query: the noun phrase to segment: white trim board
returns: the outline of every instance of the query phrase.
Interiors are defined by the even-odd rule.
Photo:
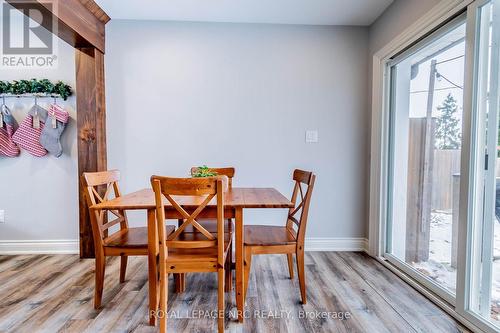
[[[33,254],[79,254],[79,240],[0,240],[0,255]],[[305,251],[366,251],[368,242],[366,238],[316,238],[306,238],[305,245],[306,243]]]
[[[347,251],[366,252],[368,245],[368,240],[365,238],[328,238],[313,237],[305,239],[305,251]]]
[[[19,254],[23,255],[32,254],[79,254],[79,241],[75,239],[76,240],[0,240],[0,255],[14,255]]]

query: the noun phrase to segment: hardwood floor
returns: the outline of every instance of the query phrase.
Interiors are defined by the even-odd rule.
[[[301,305],[298,281],[289,279],[286,255],[254,256],[248,292],[245,324],[237,324],[236,319],[234,294],[226,294],[228,316],[226,327],[228,332],[435,332],[462,332],[466,330],[440,309],[377,262],[364,254],[358,253],[308,252],[306,256],[306,273],[308,284],[308,305]],[[119,284],[119,258],[111,258],[107,264],[102,308],[98,311],[93,309],[94,263],[91,259],[80,260],[77,255],[35,255],[31,256],[0,256],[0,332],[156,332],[157,328],[148,326],[148,306],[147,261],[145,257],[130,257],[125,284]],[[217,320],[210,317],[210,312],[217,309],[217,291],[216,274],[188,274],[187,291],[181,294],[174,294],[173,281],[170,281],[168,306],[170,311],[168,326],[170,332],[212,332],[217,330]]]

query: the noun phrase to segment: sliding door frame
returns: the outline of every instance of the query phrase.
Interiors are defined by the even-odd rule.
[[[465,12],[457,15],[417,43],[388,61],[385,70],[391,83],[387,88],[387,92],[390,103],[388,105],[389,121],[388,132],[389,132],[387,164],[388,169],[387,186],[387,216],[385,230],[386,234],[384,244],[384,251],[381,255],[385,259],[398,268],[452,305],[456,305],[455,295],[450,291],[445,289],[438,283],[426,277],[401,259],[391,253],[391,248],[392,237],[389,236],[389,226],[393,225],[392,216],[392,197],[393,173],[394,167],[392,163],[394,161],[395,147],[394,136],[390,134],[395,132],[395,105],[396,91],[394,86],[395,82],[396,71],[394,67],[420,50],[424,48],[446,35],[453,30],[467,22],[467,16]]]
[[[393,56],[403,51],[423,38],[463,11],[474,0],[443,0],[401,34],[380,50],[373,55],[372,105],[371,142],[369,209],[369,234],[368,253],[375,257],[379,257],[383,254],[385,249],[384,245],[386,236],[387,204],[388,195],[387,190],[388,169],[389,143],[388,129],[389,123],[389,115],[387,111],[390,100],[387,90],[390,85],[390,76],[387,72],[387,65]]]
[[[471,241],[470,237],[472,225],[470,221],[476,218],[477,210],[472,209],[477,180],[473,177],[476,166],[474,162],[481,152],[477,151],[477,134],[475,130],[480,119],[474,114],[476,98],[475,94],[477,73],[475,66],[477,30],[476,32],[477,9],[488,0],[443,0],[414,24],[373,56],[372,113],[370,187],[369,218],[369,242],[368,253],[424,294],[451,315],[474,331],[497,332],[494,325],[470,310],[470,289]],[[399,265],[390,263],[386,258],[387,224],[389,213],[389,170],[390,142],[389,132],[391,124],[388,110],[391,103],[390,94],[390,62],[392,57],[404,51],[465,11],[467,12],[464,94],[461,167],[461,174],[468,177],[461,177],[459,224],[459,238],[458,257],[466,259],[458,261],[456,299],[451,299],[436,290],[432,283],[419,283],[413,274]]]

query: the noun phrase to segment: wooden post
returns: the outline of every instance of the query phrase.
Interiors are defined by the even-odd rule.
[[[408,198],[406,244],[406,262],[416,262],[427,261],[429,257],[430,227],[432,196],[432,181],[434,154],[434,120],[432,116],[434,94],[436,74],[436,61],[435,59],[431,61],[426,116],[427,117],[420,119],[410,119],[410,133],[408,189]]]
[[[431,130],[427,131],[427,118],[411,118],[409,129],[408,176],[407,207],[405,257],[405,262],[416,262],[427,261],[429,256],[430,228],[432,194],[432,178],[434,150],[433,121],[431,123]],[[429,141],[425,138],[428,134],[430,135]]]
[[[79,195],[80,257],[85,258],[94,257],[93,240],[87,208],[80,182],[81,172],[105,170],[107,161],[106,148],[106,134],[105,111],[104,76],[105,25],[111,18],[92,0],[68,0],[53,2],[34,0],[30,1],[30,8],[35,10],[24,10],[26,3],[14,0],[5,0],[10,4],[21,11],[53,33],[76,49],[76,83],[78,146],[78,169]],[[38,12],[52,15],[55,19],[57,28],[54,32],[54,25],[47,25]]]
[[[95,48],[82,48],[76,50],[76,62],[77,108],[78,116],[77,120],[78,128],[78,149],[79,153],[78,166],[78,174],[80,175],[84,172],[89,172],[102,171],[107,169],[106,146],[106,127],[105,104],[104,77],[104,54]],[[84,190],[80,181],[79,184],[80,230],[80,257],[86,258],[94,257],[94,250],[91,226],[86,201],[84,197]]]
[[[421,208],[427,210],[423,212],[420,227],[421,228],[420,232],[425,233],[429,233],[428,227],[430,227],[430,214],[432,198],[432,169],[434,157],[434,130],[432,114],[433,106],[436,73],[436,60],[431,60],[429,83],[425,124],[425,131],[423,156],[423,177],[420,185],[421,187],[422,195],[425,199],[424,200],[430,199],[429,204]],[[429,221],[424,220],[429,218]]]

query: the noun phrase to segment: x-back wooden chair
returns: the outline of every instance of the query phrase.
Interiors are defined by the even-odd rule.
[[[227,177],[227,181],[228,189],[232,189],[232,182],[235,175],[235,167],[221,167],[219,168],[210,168],[210,170],[214,172],[219,176],[223,176]],[[231,245],[231,250],[229,254],[228,264],[226,268],[226,275],[225,288],[227,292],[232,290],[232,266],[233,251]],[[198,221],[205,229],[212,233],[217,233],[217,224],[215,219],[203,219]],[[234,234],[234,223],[232,219],[228,218],[226,222],[224,230],[228,233]],[[192,167],[190,171],[192,176],[196,174],[198,170],[198,167]],[[185,230],[187,232],[191,232],[196,231],[189,225]],[[183,277],[182,283],[182,287],[185,288],[185,282]],[[183,221],[179,221],[180,223]]]
[[[157,222],[159,238],[160,264],[160,313],[167,314],[168,287],[167,278],[169,273],[208,272],[218,272],[218,332],[224,332],[224,281],[226,262],[230,248],[231,238],[229,234],[224,232],[224,211],[223,188],[222,180],[218,177],[198,178],[173,178],[157,176],[151,176],[151,182],[155,195]],[[205,210],[210,202],[215,198],[217,204],[216,211],[217,230],[216,234],[210,232],[197,221],[199,214]],[[182,223],[174,233],[166,235],[164,229],[166,216],[163,198],[167,199],[178,215],[182,216]],[[188,196],[196,199],[190,209],[185,208],[177,202],[181,196]],[[160,319],[160,332],[166,332],[167,324],[164,314]],[[197,232],[183,232],[188,226],[192,226]]]
[[[148,236],[147,227],[129,227],[126,212],[122,210],[108,210],[116,218],[108,222],[106,211],[89,209],[93,237],[95,250],[95,287],[94,306],[97,310],[101,305],[103,291],[105,271],[105,256],[120,256],[120,283],[124,283],[128,256],[148,256]],[[85,196],[89,207],[99,203],[104,202],[110,199],[112,193],[115,198],[121,196],[118,184],[120,177],[120,172],[117,170],[91,173],[83,173],[82,178],[82,182],[85,188]],[[170,233],[175,230],[175,226],[166,226],[165,232]],[[116,232],[110,233],[110,228],[119,224],[119,228]]]
[[[295,183],[291,201],[294,203],[294,208],[290,208],[285,226],[248,225],[244,227],[244,252],[245,256],[244,267],[244,290],[245,296],[248,286],[249,276],[250,272],[252,255],[263,254],[287,254],[288,266],[291,280],[294,276],[293,267],[293,254],[296,254],[297,269],[298,273],[302,303],[306,305],[306,288],[304,258],[304,244],[309,207],[316,176],[311,172],[304,171],[296,169],[293,174],[293,179]],[[303,184],[307,187],[305,190]]]
[[[210,170],[214,172],[219,176],[223,176],[227,177],[227,181],[228,189],[232,189],[232,180],[235,174],[235,167],[225,167],[223,168],[210,168]],[[203,219],[198,222],[207,230],[213,233],[217,232],[217,225],[215,219]],[[229,217],[225,226],[225,232],[234,232],[234,226],[231,219]],[[198,171],[198,167],[191,167],[191,175],[193,176]],[[184,231],[190,232],[195,231],[192,226],[188,226]],[[182,223],[181,219],[178,223]]]

